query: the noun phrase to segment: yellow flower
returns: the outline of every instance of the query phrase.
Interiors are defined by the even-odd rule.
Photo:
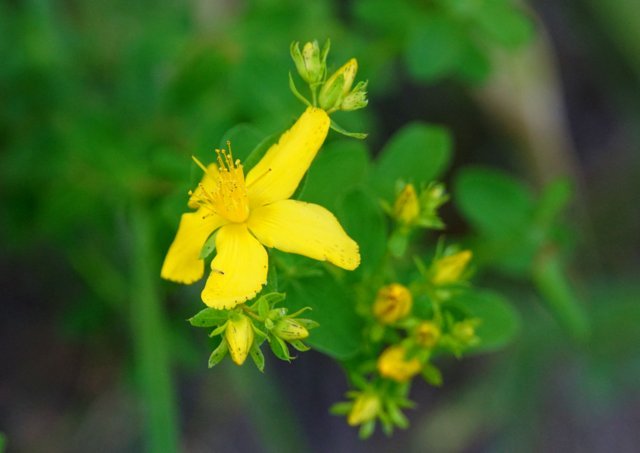
[[[252,347],[255,335],[251,321],[246,315],[237,314],[229,319],[228,324],[225,330],[225,338],[229,348],[229,352],[232,359],[237,365],[242,365],[246,359]]]
[[[211,273],[202,292],[203,303],[217,309],[228,309],[255,296],[267,281],[268,257],[265,247],[274,247],[286,252],[299,254],[318,260],[326,260],[344,269],[352,270],[359,266],[360,260],[358,245],[347,235],[333,214],[321,206],[290,199],[324,141],[330,125],[330,119],[324,110],[309,107],[295,123],[248,173],[245,178],[242,165],[225,151],[218,151],[218,166],[209,165],[201,183],[191,195],[189,206],[197,211],[183,214],[176,236],[165,259],[161,272],[162,278],[188,284],[200,279],[204,273],[204,261],[200,256],[201,250],[210,235],[216,231],[215,244],[217,253],[211,264]]]
[[[351,426],[356,426],[367,422],[374,419],[378,414],[381,407],[380,399],[377,394],[370,392],[363,392],[358,395],[347,417],[347,423]]]
[[[468,250],[466,250],[438,259],[434,264],[434,273],[431,281],[436,285],[443,285],[455,283],[459,281],[472,257],[472,252]]]
[[[377,368],[380,375],[398,382],[403,382],[407,381],[420,372],[422,366],[420,362],[416,357],[409,360],[406,359],[406,351],[404,347],[400,345],[388,347],[380,356],[377,362]]]
[[[391,324],[406,316],[410,311],[412,307],[412,296],[409,290],[402,284],[394,283],[383,287],[379,290],[373,306],[373,312],[378,321],[383,324]]]

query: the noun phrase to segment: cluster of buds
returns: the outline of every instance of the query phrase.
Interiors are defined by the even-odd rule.
[[[438,229],[444,228],[444,224],[438,215],[438,210],[449,198],[443,184],[434,182],[423,188],[418,192],[413,184],[409,183],[405,184],[399,183],[396,196],[393,205],[383,203],[383,207],[394,221],[396,226],[389,243],[389,248],[394,256],[400,257],[405,254],[411,233],[417,228]]]
[[[386,434],[391,434],[395,427],[406,428],[409,422],[402,412],[402,409],[414,407],[413,403],[406,398],[407,388],[391,388],[382,383],[372,384],[361,383],[359,391],[351,391],[347,393],[348,401],[335,404],[330,411],[336,415],[346,415],[349,426],[360,427],[359,434],[361,438],[367,438],[372,434],[375,428],[376,421],[380,421]]]
[[[214,327],[209,337],[220,337],[220,342],[211,355],[209,361],[209,368],[217,365],[225,356],[229,355],[232,361],[240,367],[250,357],[261,372],[264,368],[264,357],[261,351],[260,347],[264,341],[268,342],[274,354],[280,359],[288,361],[292,359],[288,345],[299,351],[305,351],[310,348],[301,341],[309,337],[309,329],[319,326],[315,321],[298,317],[305,309],[289,315],[286,308],[276,308],[275,305],[285,299],[285,294],[275,292],[266,294],[260,297],[251,305],[240,305],[231,310],[218,310],[211,308],[205,308],[188,321],[196,327]]]
[[[303,45],[301,50],[299,42],[292,42],[290,49],[291,55],[299,75],[309,86],[312,98],[311,102],[298,91],[292,78],[290,76],[290,87],[295,95],[306,104],[317,106],[330,113],[340,110],[345,111],[351,111],[363,108],[368,104],[366,88],[367,82],[360,81],[354,85],[358,67],[357,60],[353,58],[328,77],[327,65],[326,61],[330,46],[328,39],[321,50],[318,42],[314,40]]]
[[[407,228],[422,227],[420,228],[439,229],[444,228],[444,224],[438,214],[438,209],[450,199],[444,188],[443,184],[434,182],[417,192],[413,184],[408,183],[403,185],[398,192],[393,206],[390,210],[391,216],[401,227]]]

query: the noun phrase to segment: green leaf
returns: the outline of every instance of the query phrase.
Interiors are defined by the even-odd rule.
[[[245,123],[241,123],[228,130],[223,136],[220,142],[219,149],[228,149],[227,141],[231,143],[231,148],[234,159],[240,159],[243,163],[248,158],[250,154],[262,141],[265,135],[251,125]]]
[[[347,194],[340,200],[340,204],[336,212],[343,226],[347,232],[358,244],[360,248],[361,260],[359,271],[365,272],[374,271],[384,257],[387,240],[387,224],[379,203],[370,195],[364,191],[356,188]]]
[[[461,309],[470,318],[478,318],[481,322],[477,328],[476,333],[480,340],[479,345],[474,347],[468,352],[487,352],[497,350],[507,345],[519,331],[520,325],[520,317],[517,311],[500,295],[489,291],[469,291],[456,297],[447,303]]]
[[[289,362],[291,361],[291,357],[287,346],[285,342],[279,338],[275,336],[271,336],[269,343],[271,349],[275,356],[281,360]]]
[[[325,146],[313,163],[309,170],[305,187],[301,194],[301,199],[310,202],[319,204],[334,212],[341,196],[355,186],[362,183],[368,175],[370,167],[369,153],[364,143],[351,140],[337,140]]]
[[[332,130],[345,136],[361,140],[365,139],[368,135],[367,133],[357,132],[352,132],[348,131],[339,125],[333,120],[331,120],[331,122],[330,126]]]
[[[246,174],[259,162],[269,149],[273,145],[278,142],[282,132],[277,132],[268,136],[255,146],[248,156],[244,162],[244,170]]]
[[[532,218],[534,207],[533,195],[528,187],[508,174],[498,170],[480,167],[471,167],[463,170],[458,174],[454,184],[454,199],[457,206],[466,219],[481,233],[493,237],[511,236],[525,228]]]
[[[188,320],[191,325],[195,327],[209,327],[216,326],[224,322],[228,319],[228,312],[225,310],[218,310],[211,308],[205,308]]]
[[[530,41],[533,36],[534,29],[532,21],[522,12],[512,7],[510,2],[505,4],[500,2],[485,2],[482,8],[478,9],[474,17],[479,28],[488,38],[500,44],[509,49],[516,49]]]
[[[227,343],[225,339],[223,339],[217,348],[213,350],[209,358],[208,365],[209,368],[212,368],[219,363],[226,356],[228,351],[228,347]]]
[[[405,59],[409,73],[418,80],[430,82],[448,75],[459,66],[465,43],[465,38],[460,31],[457,24],[442,14],[432,14],[425,19],[422,24],[414,29],[408,39],[405,51]]]
[[[354,301],[342,286],[327,274],[319,277],[309,277],[292,281],[287,291],[287,306],[294,310],[309,306],[313,309],[313,319],[320,324],[305,341],[315,349],[339,360],[346,360],[355,354],[359,348],[362,325],[362,320],[356,315]]]
[[[374,173],[372,181],[379,195],[389,201],[394,199],[397,181],[401,180],[419,185],[430,182],[441,175],[448,165],[451,157],[452,145],[451,137],[445,128],[421,123],[411,123],[393,135],[381,152]]]

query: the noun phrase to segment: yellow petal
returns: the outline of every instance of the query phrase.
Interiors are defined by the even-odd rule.
[[[228,309],[248,300],[255,296],[266,282],[267,278],[268,257],[265,248],[253,237],[244,224],[227,224],[218,231],[216,238],[216,246],[217,254],[210,265],[212,270],[201,295],[205,304],[216,309]]]
[[[261,243],[269,247],[274,247],[286,252],[295,253],[319,260],[326,260],[338,266],[348,270],[352,270],[359,266],[360,260],[359,249],[357,243],[347,235],[333,214],[321,206],[294,200],[283,200],[256,209],[251,212],[248,223],[249,229],[259,239]]]
[[[222,217],[211,214],[207,209],[201,209],[196,212],[186,213],[182,215],[176,236],[170,247],[162,267],[161,274],[162,278],[180,283],[189,284],[194,282],[202,277],[204,272],[204,262],[200,257],[201,250],[207,239],[215,230],[226,222]]]
[[[289,198],[295,191],[298,185],[323,143],[329,130],[330,119],[324,110],[313,107],[309,107],[300,117],[293,126],[280,137],[279,141],[270,148],[265,155],[247,175],[246,181],[250,203],[252,208],[264,205],[272,202]]]

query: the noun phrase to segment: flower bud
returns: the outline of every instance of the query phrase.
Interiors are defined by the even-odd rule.
[[[432,282],[436,285],[445,285],[455,283],[459,281],[472,257],[472,252],[468,250],[464,250],[455,254],[443,257],[436,261],[433,266],[433,273]]]
[[[377,415],[381,407],[381,403],[377,394],[370,392],[366,392],[360,393],[355,400],[351,410],[347,417],[347,423],[351,426],[356,426],[367,422],[374,419]]]
[[[357,60],[353,58],[339,69],[325,82],[320,91],[319,98],[320,107],[328,111],[333,111],[339,108],[343,99],[350,93],[357,71]]]
[[[406,225],[411,225],[415,223],[419,216],[420,212],[420,206],[417,194],[413,184],[406,184],[402,190],[397,196],[393,208],[393,217],[400,223]]]
[[[472,346],[476,344],[480,339],[476,336],[476,328],[479,321],[476,319],[468,319],[463,321],[455,323],[452,327],[451,333],[454,338],[459,341],[462,345],[467,346]]]
[[[415,331],[415,339],[418,344],[423,347],[428,348],[433,348],[437,343],[441,335],[441,331],[438,325],[431,321],[425,321],[420,323],[417,327]]]
[[[409,380],[414,376],[419,373],[422,367],[421,363],[416,357],[409,360],[406,359],[406,351],[403,346],[397,345],[388,348],[379,356],[377,363],[377,368],[380,375],[398,382],[405,382]]]
[[[321,81],[324,75],[326,58],[329,48],[328,40],[321,52],[317,39],[313,41],[305,43],[301,52],[298,42],[292,42],[290,49],[291,55],[300,76],[309,84],[315,84]]]
[[[340,110],[345,111],[351,111],[363,108],[368,105],[367,94],[366,89],[368,82],[359,82],[353,90],[349,94],[344,97],[340,106]]]
[[[405,317],[411,310],[413,302],[411,292],[403,285],[396,283],[391,284],[380,288],[373,306],[373,311],[374,315],[381,324],[391,324]]]
[[[307,338],[309,335],[309,331],[301,323],[294,319],[290,318],[283,318],[278,321],[273,330],[274,334],[280,338],[287,341],[300,340]]]
[[[255,334],[253,328],[251,321],[247,316],[240,314],[234,314],[229,320],[225,333],[225,338],[228,344],[231,357],[234,362],[238,365],[242,365],[246,359],[253,344]]]

